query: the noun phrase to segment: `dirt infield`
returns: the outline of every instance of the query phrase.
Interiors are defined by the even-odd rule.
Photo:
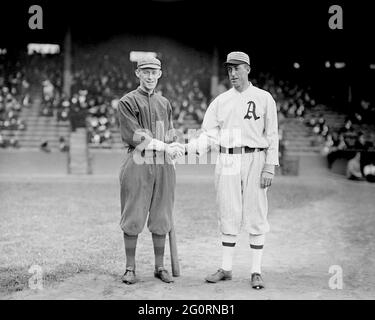
[[[40,176],[20,177],[2,176],[0,182],[1,223],[0,228],[0,299],[7,299],[356,299],[375,299],[375,277],[373,272],[375,259],[374,240],[375,214],[374,188],[371,184],[351,182],[329,176],[304,177],[277,177],[269,194],[271,231],[267,236],[264,255],[263,272],[267,288],[258,292],[249,287],[250,259],[247,235],[243,233],[236,248],[233,270],[233,280],[212,285],[204,283],[203,278],[220,266],[221,250],[216,218],[216,209],[211,166],[186,166],[178,170],[175,211],[175,221],[182,275],[169,286],[152,277],[153,257],[151,236],[146,228],[140,237],[137,252],[137,274],[141,281],[133,286],[127,286],[121,283],[120,278],[124,270],[124,252],[121,231],[119,227],[119,194],[117,177],[66,177],[62,176],[50,177]],[[29,280],[32,275],[28,271],[32,265],[40,266],[43,273],[43,289],[29,289]],[[343,289],[330,289],[330,266],[338,265],[343,270]],[[165,264],[170,269],[169,250]]]

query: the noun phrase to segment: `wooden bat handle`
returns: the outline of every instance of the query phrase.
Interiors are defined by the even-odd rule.
[[[180,275],[180,270],[178,258],[177,245],[176,237],[174,227],[172,223],[172,227],[169,233],[169,239],[170,251],[171,261],[172,275],[175,277],[179,277]]]

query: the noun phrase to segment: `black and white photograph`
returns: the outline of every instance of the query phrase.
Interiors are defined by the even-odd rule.
[[[127,300],[129,313],[144,318],[174,318],[194,316],[234,317],[240,314],[235,302],[253,300],[373,300],[375,296],[375,51],[373,44],[375,25],[370,6],[360,1],[246,1],[234,0],[208,1],[183,0],[69,1],[5,1],[1,6],[0,35],[0,300]]]

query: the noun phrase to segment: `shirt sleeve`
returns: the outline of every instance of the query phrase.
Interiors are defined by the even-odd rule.
[[[147,145],[151,142],[152,138],[151,133],[147,130],[141,127],[136,116],[136,112],[129,101],[125,100],[120,100],[118,104],[118,114],[120,130],[122,141],[127,144],[142,151],[146,148]]]
[[[167,101],[167,114],[168,120],[167,118],[168,126],[168,130],[165,137],[165,142],[162,141],[157,139],[152,139],[148,145],[146,146],[146,150],[166,151],[165,150],[166,146],[166,142],[168,144],[177,141],[177,132],[174,128],[173,123],[173,116],[172,109],[171,105],[169,101]]]
[[[150,142],[146,147],[146,150],[148,150],[165,151],[166,145],[167,142],[168,144],[177,140],[177,136],[173,126],[173,119],[172,108],[170,103],[167,99],[166,105],[167,109],[167,115],[168,129],[163,141],[153,138]]]
[[[188,148],[189,148],[188,152],[195,152],[199,155],[205,154],[212,148],[218,146],[218,140],[220,127],[217,118],[217,111],[218,99],[214,99],[209,106],[204,116],[202,127],[197,138],[189,142]]]
[[[265,163],[271,165],[279,165],[279,156],[278,154],[279,144],[278,127],[277,110],[275,101],[269,93],[267,100],[266,116],[265,123],[265,135],[268,142],[269,146],[267,150]]]
[[[173,113],[172,106],[168,100],[167,106],[167,110],[168,120],[169,125],[168,130],[166,136],[166,143],[171,143],[179,140],[179,136],[178,131],[174,128],[173,119]]]

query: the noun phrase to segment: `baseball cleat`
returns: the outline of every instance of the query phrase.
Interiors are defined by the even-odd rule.
[[[259,290],[265,287],[264,282],[261,276],[261,274],[257,273],[252,273],[251,276],[251,284],[252,288]]]
[[[206,282],[213,283],[215,283],[222,280],[231,280],[232,278],[232,271],[226,271],[221,268],[217,270],[217,272],[211,275],[209,275],[205,278]]]
[[[154,272],[154,276],[159,279],[163,281],[163,282],[170,283],[174,282],[173,278],[171,277],[166,269],[162,267],[158,267]]]
[[[123,276],[122,277],[122,282],[128,284],[133,284],[137,282],[139,280],[137,280],[134,268],[130,267],[127,267],[125,272]]]

